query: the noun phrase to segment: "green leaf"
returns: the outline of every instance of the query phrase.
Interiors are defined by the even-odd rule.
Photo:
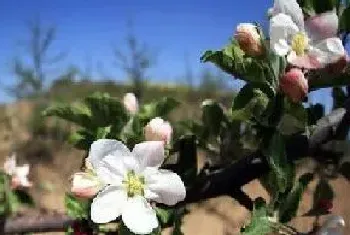
[[[146,104],[142,106],[140,111],[139,113],[139,117],[141,121],[145,126],[147,122],[156,117],[160,117],[166,120],[171,111],[178,107],[180,103],[173,98],[165,97],[159,101]]]
[[[313,5],[313,1],[315,0],[297,0],[297,1],[299,5],[303,10],[303,12],[307,15],[311,16],[315,14],[314,6]]]
[[[173,208],[160,207],[159,204],[155,209],[156,213],[158,218],[161,223],[162,227],[166,226],[167,225],[171,225],[172,221],[173,223],[175,209]]]
[[[72,105],[62,104],[57,104],[50,107],[43,111],[43,115],[46,116],[55,116],[74,123],[83,127],[89,127],[91,124],[91,120],[92,116],[91,112],[87,106],[83,104],[79,103],[73,103]]]
[[[242,88],[238,94],[234,99],[231,116],[233,120],[237,120],[246,121],[252,118],[260,119],[263,114],[266,110],[269,103],[269,99],[267,95],[259,89],[254,87],[248,84]]]
[[[274,53],[271,52],[269,55],[269,60],[271,68],[273,73],[274,79],[274,83],[277,83],[279,80],[280,76],[284,74],[285,70],[287,64],[286,63],[285,57],[283,57],[279,56]]]
[[[284,107],[285,112],[281,119],[278,127],[281,133],[286,135],[290,135],[299,132],[303,132],[305,129],[308,123],[308,115],[307,111],[303,106],[301,103],[294,103],[289,101],[289,99],[284,99],[285,102]]]
[[[104,127],[99,127],[97,130],[97,139],[103,139],[108,138],[106,137],[110,134],[111,130],[111,126],[108,126]]]
[[[204,125],[209,131],[209,133],[213,134],[215,136],[219,135],[221,128],[222,121],[225,119],[224,111],[221,105],[213,100],[207,99],[202,104],[202,121]]]
[[[275,181],[270,183],[275,185],[277,191],[282,193],[285,192],[288,186],[288,182],[290,181],[288,172],[290,167],[287,161],[285,150],[285,143],[284,138],[279,132],[275,132],[271,139],[269,143],[268,149],[264,152],[268,162],[271,169],[270,173],[272,178],[271,179]]]
[[[321,0],[323,1],[317,0],[298,0],[298,3],[299,5],[307,15],[314,16],[312,15],[324,13],[332,10],[336,7],[336,2],[339,0]]]
[[[301,176],[300,177],[297,183],[292,190],[282,202],[280,205],[279,212],[280,218],[280,222],[285,223],[289,222],[293,217],[295,217],[303,194],[305,191],[308,185],[313,179],[313,174],[309,173],[306,173]]]
[[[233,103],[232,110],[237,110],[245,108],[245,107],[254,96],[253,89],[254,91],[254,87],[250,84],[249,83],[244,86],[243,86],[235,97]]]
[[[92,123],[94,128],[112,126],[111,128],[116,132],[119,133],[128,120],[128,115],[122,103],[116,98],[111,97],[106,93],[101,93],[97,92],[84,99],[84,103],[90,108],[92,116]]]
[[[10,181],[10,177],[2,171],[0,171],[0,215],[3,216],[3,215],[7,216],[11,214],[12,210],[11,205],[9,201],[9,195],[10,194],[6,193],[10,191],[10,187],[9,183]]]
[[[252,214],[250,224],[244,228],[241,229],[241,233],[247,235],[264,235],[268,234],[273,231],[271,224],[271,223],[268,219],[268,212],[267,208],[266,203],[263,198],[258,197],[255,201],[254,204],[254,208]]]
[[[10,193],[12,193],[11,197],[13,197],[13,200],[17,201],[15,203],[19,205],[24,205],[32,207],[36,206],[35,205],[33,198],[28,194],[29,193],[23,190],[21,190],[17,189],[19,190],[14,190]]]
[[[73,133],[69,136],[68,142],[74,146],[75,148],[83,150],[89,150],[91,145],[96,138],[94,134],[89,131],[85,129],[81,129]]]
[[[69,216],[77,219],[87,219],[89,216],[89,209],[90,205],[89,201],[83,199],[79,199],[73,196],[72,194],[66,193],[65,198],[65,205],[67,213]]]
[[[257,83],[266,84],[266,77],[264,68],[260,61],[249,57],[245,57],[244,52],[240,48],[236,40],[232,39],[230,43],[221,50],[217,51],[213,51],[209,50],[204,53],[201,58],[201,62],[210,62],[212,63],[225,72],[239,79],[243,80],[247,82],[253,82]]]
[[[336,1],[338,0],[321,0],[323,1],[317,0],[313,0],[313,4],[314,8],[316,14],[319,14],[327,12],[333,10],[336,6]]]
[[[174,219],[174,226],[171,234],[174,235],[183,235],[185,234],[181,231],[182,219],[182,218],[185,212],[183,211],[186,209],[182,208],[178,208],[175,210]]]
[[[166,97],[156,103],[155,109],[155,113],[154,115],[159,117],[166,118],[170,113],[172,111],[179,106],[180,103],[175,99],[170,97]]]

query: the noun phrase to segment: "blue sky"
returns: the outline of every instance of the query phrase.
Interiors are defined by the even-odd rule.
[[[114,58],[111,48],[115,46],[123,49],[125,36],[127,32],[127,21],[131,19],[134,23],[134,31],[137,36],[155,50],[159,50],[156,66],[150,72],[149,76],[156,81],[178,82],[184,72],[185,65],[184,56],[187,52],[189,62],[196,73],[206,66],[199,62],[200,54],[207,49],[218,49],[226,43],[234,31],[236,25],[241,22],[265,21],[267,9],[272,6],[272,0],[180,0],[175,1],[153,0],[102,0],[58,0],[54,1],[36,0],[0,0],[0,81],[2,85],[10,85],[13,81],[9,65],[14,57],[24,55],[25,50],[19,43],[28,36],[25,25],[27,21],[39,16],[42,22],[47,25],[53,24],[57,26],[58,34],[52,50],[53,54],[63,51],[68,54],[64,61],[49,69],[51,76],[58,73],[71,64],[79,66],[83,69],[89,66],[96,80],[100,78],[103,74],[111,76],[117,79],[121,79],[125,77],[122,71],[114,66],[113,62]],[[0,102],[12,100],[1,90],[0,95]]]

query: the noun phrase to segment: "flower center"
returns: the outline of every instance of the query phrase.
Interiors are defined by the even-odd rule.
[[[140,176],[136,175],[134,171],[132,170],[128,172],[125,179],[124,179],[123,183],[126,188],[128,197],[133,197],[138,195],[143,196],[144,196],[144,190],[145,180],[143,176]]]
[[[303,33],[298,33],[294,35],[292,41],[292,50],[295,51],[297,56],[301,56],[304,55],[308,45],[308,40],[307,36]]]

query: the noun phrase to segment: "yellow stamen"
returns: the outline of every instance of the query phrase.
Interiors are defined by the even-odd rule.
[[[144,196],[144,187],[145,181],[143,176],[139,176],[134,173],[134,171],[129,171],[126,176],[126,178],[123,182],[123,183],[127,190],[127,193],[128,197],[133,197],[137,195]]]
[[[301,56],[304,55],[308,45],[308,39],[304,33],[298,33],[296,34],[295,34],[292,40],[292,50],[295,51],[297,56]]]

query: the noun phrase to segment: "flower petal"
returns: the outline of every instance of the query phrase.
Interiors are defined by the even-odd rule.
[[[335,11],[331,11],[309,17],[305,22],[305,28],[308,33],[308,34],[312,40],[322,40],[327,38],[336,37],[337,35],[338,28],[338,24],[339,22],[338,17]]]
[[[152,198],[154,201],[168,205],[173,205],[185,199],[186,195],[186,189],[183,182],[180,177],[180,176],[170,171],[166,170],[157,170],[154,168],[147,168],[144,173],[146,182],[147,188],[158,196],[157,198]]]
[[[130,152],[126,146],[121,142],[116,140],[106,139],[101,139],[94,142],[91,147],[87,161],[90,162],[96,173],[106,184],[112,184],[118,186],[120,185],[122,179],[125,175],[128,170],[133,169],[138,167],[138,163],[134,156]]]
[[[154,229],[158,227],[158,222],[157,217],[155,212],[145,198],[138,196],[132,197],[134,198],[129,198],[125,205],[123,209],[122,215],[122,219],[124,223],[129,229],[132,232],[136,234],[147,234],[151,233]]]
[[[28,176],[30,167],[29,164],[23,164],[22,166],[18,167],[16,167],[15,172],[14,174],[21,177],[26,177]]]
[[[78,172],[73,175],[72,180],[71,192],[75,195],[79,197],[90,198],[96,195],[103,185],[96,176],[83,172]]]
[[[12,154],[11,156],[7,157],[6,161],[5,159],[4,165],[3,167],[6,174],[11,175],[14,173],[15,173],[17,163],[16,162],[16,154]]]
[[[139,162],[141,171],[147,167],[158,167],[163,163],[164,157],[164,142],[162,141],[145,141],[145,142],[138,144],[136,144],[134,148],[132,153],[134,154],[136,158]]]
[[[304,28],[304,16],[302,10],[296,0],[275,0],[272,12],[273,15],[276,15],[282,13],[286,15],[289,15],[295,23],[299,28],[301,30],[305,29]]]
[[[91,207],[91,220],[96,223],[106,223],[115,220],[119,216],[120,216],[127,200],[127,195],[125,191],[117,187],[113,186],[107,186],[104,190],[99,193],[93,200]]]
[[[272,49],[278,54],[282,56],[282,55],[286,55],[289,48],[288,42],[291,41],[292,36],[299,32],[299,28],[298,27],[292,20],[290,16],[283,14],[279,14],[271,18],[270,25],[270,41],[271,49]]]
[[[341,40],[338,38],[330,38],[323,40],[316,44],[311,47],[310,48],[309,55],[313,56],[324,66],[328,64],[333,63],[337,61],[342,57],[345,56],[345,50]]]
[[[116,140],[110,139],[100,139],[98,140],[93,142],[90,148],[89,155],[87,159],[92,165],[95,168],[99,165],[102,159],[109,155],[121,156],[126,157],[131,156],[131,154],[127,147],[121,142]]]
[[[284,56],[287,55],[291,48],[287,43],[287,41],[282,39],[281,39],[273,45],[273,48],[276,54],[280,56]]]
[[[307,54],[302,56],[297,56],[295,52],[296,51],[291,51],[287,57],[287,61],[291,64],[295,66],[300,68],[311,69],[316,69],[322,67],[322,66],[316,58],[312,56]]]

